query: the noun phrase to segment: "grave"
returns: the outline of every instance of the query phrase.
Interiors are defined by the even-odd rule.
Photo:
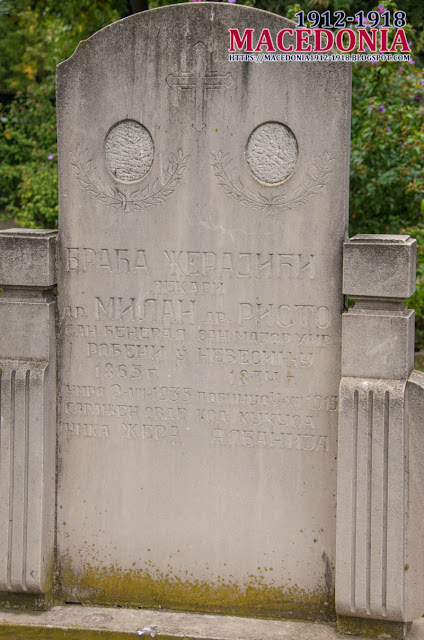
[[[416,242],[407,236],[358,236],[347,240],[350,100],[350,66],[345,63],[268,63],[228,62],[229,28],[279,31],[292,23],[281,17],[243,6],[203,3],[170,6],[131,16],[82,41],[73,56],[57,68],[60,199],[59,234],[47,231],[0,231],[2,406],[0,576],[3,608],[54,609],[36,615],[1,614],[8,635],[68,625],[71,633],[107,632],[194,637],[219,637],[220,621],[248,638],[246,617],[336,622],[343,632],[401,638],[424,609],[422,529],[423,442],[419,432],[424,374],[413,372],[414,314],[402,302],[414,291]],[[131,629],[116,623],[112,606],[193,613],[130,612]],[[285,623],[271,623],[262,633],[286,634]],[[345,295],[356,303],[347,313]]]

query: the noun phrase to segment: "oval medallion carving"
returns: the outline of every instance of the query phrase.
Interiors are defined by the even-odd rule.
[[[123,182],[131,183],[139,180],[147,174],[153,164],[154,148],[152,137],[146,128],[138,122],[131,120],[126,120],[117,123],[110,129],[105,139],[104,151],[106,164],[109,170],[115,178]]]
[[[246,150],[246,158],[249,168],[257,179],[268,185],[275,185],[279,184],[287,178],[293,171],[298,158],[298,147],[296,139],[291,129],[282,123],[274,122],[268,122],[258,126],[251,134],[248,140]]]

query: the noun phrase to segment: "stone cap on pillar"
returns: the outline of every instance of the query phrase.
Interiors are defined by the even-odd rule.
[[[352,297],[363,296],[404,299],[409,297],[415,292],[417,242],[408,235],[359,234],[344,243],[343,264],[343,293]]]
[[[17,228],[0,231],[0,286],[18,286],[48,288],[56,285],[56,270],[55,266],[57,231],[51,230],[21,229]]]

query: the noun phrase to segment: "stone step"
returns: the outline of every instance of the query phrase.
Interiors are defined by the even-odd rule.
[[[285,620],[266,620],[227,616],[207,615],[151,610],[142,610],[121,608],[89,607],[78,605],[56,606],[45,612],[28,612],[0,611],[0,639],[20,640],[51,640],[67,639],[78,640],[91,640],[95,638],[106,638],[110,640],[143,637],[147,640],[155,639],[160,640],[182,639],[205,640],[340,640],[347,637],[338,633],[335,625]],[[413,624],[408,635],[408,640],[424,640],[424,618]],[[378,637],[385,638],[391,637],[390,633],[383,633]],[[360,636],[349,635],[350,640],[354,640]]]

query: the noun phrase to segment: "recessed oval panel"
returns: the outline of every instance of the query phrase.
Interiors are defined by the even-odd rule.
[[[249,168],[257,179],[266,184],[271,185],[275,185],[280,183],[286,179],[293,171],[297,161],[298,155],[298,147],[296,139],[291,129],[282,123],[274,122],[267,122],[257,127],[251,134],[248,140],[246,150],[246,158]]]
[[[153,164],[154,148],[152,137],[146,128],[138,122],[131,120],[125,120],[114,125],[109,131],[105,140],[105,161],[109,170],[115,178],[121,181],[131,183],[139,180],[147,174]]]

